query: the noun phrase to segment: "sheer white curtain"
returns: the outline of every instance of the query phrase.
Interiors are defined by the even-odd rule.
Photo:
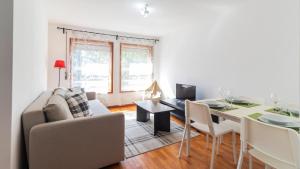
[[[113,51],[113,45],[112,38],[110,37],[101,36],[87,33],[80,33],[73,31],[69,37],[69,58],[68,56],[70,87],[80,87],[85,88],[86,91],[94,91],[98,93],[111,93],[113,89],[112,85],[113,81],[112,77],[113,69],[112,71]]]
[[[121,62],[120,87],[121,92],[136,91],[143,91],[151,85],[154,80],[154,68],[153,64],[154,60],[154,47],[156,42],[152,40],[142,39],[136,38],[138,39],[124,38],[120,37],[120,58]]]
[[[121,43],[121,90],[122,92],[131,91],[140,91],[144,90],[151,85],[151,84],[153,80],[153,57],[152,59],[153,53],[152,55],[153,47],[151,46],[139,45]]]

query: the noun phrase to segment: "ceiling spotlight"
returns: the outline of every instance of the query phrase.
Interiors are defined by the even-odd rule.
[[[145,4],[143,8],[141,10],[141,15],[144,15],[142,16],[147,17],[150,13],[149,8],[149,4]]]

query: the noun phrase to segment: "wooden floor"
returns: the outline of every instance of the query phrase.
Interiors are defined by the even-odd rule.
[[[188,159],[183,153],[183,157],[179,160],[177,156],[180,142],[169,146],[168,146],[136,156],[125,160],[120,163],[105,168],[108,169],[208,169],[211,155],[211,141],[208,148],[206,147],[205,136],[201,134],[191,140],[191,155]],[[220,148],[220,154],[216,156],[215,165],[215,169],[233,169],[237,167],[233,162],[231,142],[231,134],[225,136],[223,143]],[[136,106],[132,105],[127,106],[109,108],[113,112],[132,111],[136,111]],[[260,169],[264,168],[263,164],[254,159],[253,169]],[[243,167],[244,169],[248,169],[248,160],[245,156]],[[174,117],[170,118],[178,124],[183,125],[183,123],[179,120]],[[237,146],[239,151],[239,141]],[[236,139],[239,140],[239,138]]]

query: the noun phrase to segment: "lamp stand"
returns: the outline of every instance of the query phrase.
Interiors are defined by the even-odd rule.
[[[60,74],[61,68],[59,68],[59,75],[58,88],[60,87],[60,77],[61,75]]]

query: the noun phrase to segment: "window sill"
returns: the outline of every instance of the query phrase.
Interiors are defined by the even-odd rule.
[[[137,91],[120,91],[120,93],[133,93],[144,92],[144,90],[141,90]]]

